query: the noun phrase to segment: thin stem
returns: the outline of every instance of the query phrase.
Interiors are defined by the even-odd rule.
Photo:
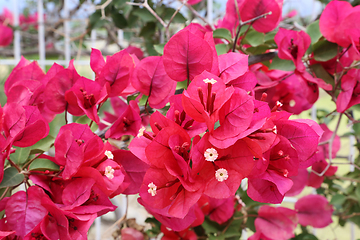
[[[244,39],[244,38],[249,30],[252,24],[253,23],[257,20],[261,18],[263,18],[267,16],[272,14],[271,10],[270,12],[265,13],[253,18],[248,20],[244,22],[240,21],[237,32],[235,38],[233,47],[232,51],[235,52],[236,46],[236,44],[240,36],[240,31],[242,27],[243,26],[250,23],[250,24],[247,30],[246,30],[242,39]],[[241,47],[241,44],[242,40],[241,40],[240,45]]]
[[[189,0],[184,0],[182,3],[182,4],[174,13],[170,19],[166,27],[165,28],[166,36],[168,41],[170,38],[170,33],[169,28],[171,23],[176,15],[187,2]]]
[[[98,10],[100,9],[101,11],[102,19],[106,18],[105,13],[105,8],[113,1],[111,0],[107,0],[106,2],[99,6],[96,6],[95,9]]]
[[[35,160],[38,158],[40,157],[38,156],[42,156],[40,155],[44,153],[44,150],[42,153],[37,155],[33,158],[27,162],[23,165],[22,170],[23,170],[28,166]]]
[[[332,163],[332,146],[338,130],[341,120],[343,114],[341,113],[340,115],[335,129],[329,140],[328,154],[329,156],[329,162],[325,168],[321,173],[315,172],[317,171],[312,170],[312,172],[319,176],[323,176],[325,173],[330,167]]]
[[[215,30],[214,26],[211,24],[196,11],[190,4],[186,3],[185,2],[186,7],[196,16],[202,20],[203,22],[210,26],[212,30]]]
[[[5,197],[7,193],[10,189],[10,187],[7,187],[1,196],[0,199],[1,200]]]
[[[19,173],[22,171],[19,166],[18,166],[9,158],[8,160],[11,165],[12,166],[16,168]]]
[[[137,3],[127,2],[128,5],[139,6],[145,7],[162,25],[165,29],[167,26],[167,25],[157,14],[149,5],[147,0],[145,0],[144,3]]]

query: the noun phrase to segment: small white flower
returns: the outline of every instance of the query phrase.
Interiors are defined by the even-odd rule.
[[[114,178],[114,174],[115,170],[110,166],[108,166],[105,168],[105,172],[104,174],[108,179],[112,179]]]
[[[114,157],[111,151],[106,150],[104,154],[109,158],[107,159],[114,159]]]
[[[228,173],[226,169],[222,168],[218,169],[215,173],[215,175],[216,179],[220,182],[224,182],[222,181],[227,180],[228,176]]]
[[[277,101],[276,104],[278,107],[282,107],[284,105],[279,101]]]
[[[294,107],[296,105],[296,101],[292,99],[291,101],[290,99],[289,105],[290,107]]]
[[[146,129],[143,125],[139,130],[138,134],[137,135],[137,136],[139,139],[142,135],[143,137],[143,134]]]
[[[215,84],[217,81],[214,79],[213,78],[209,80],[207,77],[206,79],[202,80],[206,83]]]
[[[276,124],[273,128],[273,133],[276,134],[277,134],[277,128]]]
[[[149,190],[148,188],[148,193],[152,195],[153,196],[157,195],[156,194],[156,192],[157,186],[152,182],[148,184]]]
[[[208,161],[214,162],[218,157],[218,153],[217,153],[216,149],[212,148],[208,148],[204,153],[205,160]]]

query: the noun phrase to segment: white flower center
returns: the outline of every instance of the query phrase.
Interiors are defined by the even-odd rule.
[[[294,107],[296,105],[296,101],[292,99],[291,101],[290,99],[289,105],[290,107]]]
[[[222,181],[227,180],[228,176],[228,173],[226,169],[222,168],[218,169],[215,173],[215,175],[216,179],[220,182],[224,182]]]
[[[212,148],[208,148],[204,153],[205,160],[208,161],[214,162],[218,157],[218,153],[217,153],[216,149]]]
[[[157,186],[152,182],[148,184],[149,190],[148,188],[148,193],[152,195],[153,196],[157,195],[156,194],[156,192]]]
[[[142,135],[143,137],[143,134],[146,129],[143,125],[139,130],[138,134],[137,135],[137,136],[139,139]]]
[[[209,79],[207,78],[203,80],[205,83],[215,84],[217,81],[212,78],[213,79]]]
[[[111,151],[106,150],[105,153],[105,154],[108,158],[109,159],[113,159],[114,157]]]
[[[104,174],[108,179],[112,179],[114,178],[114,174],[115,170],[110,166],[108,166],[105,168],[105,172]]]

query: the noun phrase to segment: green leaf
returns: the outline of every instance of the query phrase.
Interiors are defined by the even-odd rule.
[[[231,42],[232,40],[231,32],[227,29],[223,28],[219,28],[213,31],[213,37],[216,38],[226,39],[227,41]]]
[[[303,233],[299,235],[294,238],[294,239],[299,240],[318,240],[318,238],[312,234],[307,233]]]
[[[80,117],[76,120],[76,123],[89,125],[92,120],[90,119],[85,115],[84,115]],[[91,127],[90,129],[94,132],[98,129],[98,125],[94,122],[93,122]]]
[[[163,20],[167,20],[169,21],[175,12],[176,10],[172,8],[165,7],[164,10],[164,12],[160,14]],[[187,20],[179,11],[174,17],[172,21],[172,23],[185,23]]]
[[[271,31],[273,32],[270,32],[266,34],[265,33],[264,39],[265,43],[275,43],[274,38],[277,32]]]
[[[30,154],[31,148],[29,147],[24,148],[16,147],[15,146],[16,151],[10,155],[10,158],[15,164],[20,166],[21,165],[26,162],[27,159]]]
[[[128,24],[127,25],[127,21],[123,15],[124,14],[122,14],[117,11],[113,11],[111,15],[111,17],[115,26],[120,29],[126,28]]]
[[[31,149],[31,154],[41,153],[49,150],[51,146],[54,142],[55,138],[53,136],[49,135],[48,136],[38,141],[37,143],[30,147]]]
[[[251,29],[246,35],[244,41],[244,42],[249,44],[254,47],[258,46],[264,43],[264,34]]]
[[[329,60],[333,58],[337,55],[338,51],[338,45],[334,43],[329,42],[325,40],[321,41],[320,41],[313,45],[313,47],[314,59],[317,61],[324,62]]]
[[[156,44],[158,45],[154,45],[154,49],[161,55],[163,55],[164,49],[165,44]]]
[[[360,183],[358,183],[355,190],[355,195],[360,202]]]
[[[216,45],[215,46],[216,50],[218,55],[221,55],[227,53],[229,50],[230,49],[228,44],[218,44]]]
[[[29,169],[30,170],[44,171],[47,170],[53,171],[57,171],[60,169],[59,166],[50,160],[48,159],[39,158],[37,159],[36,159],[30,164]]]
[[[115,8],[119,9],[124,7],[128,4],[125,3],[129,0],[113,0],[113,5],[114,3]]]
[[[341,194],[334,194],[336,195],[332,196],[332,198],[330,202],[330,204],[331,204],[338,209],[342,208],[342,206],[346,199],[346,196],[345,196]]]
[[[319,20],[316,21],[312,23],[307,27],[306,32],[308,33],[311,38],[311,44],[313,44],[317,42],[322,36],[322,35],[319,28]]]
[[[16,168],[12,167],[5,169],[3,179],[1,183],[0,184],[0,188],[9,187],[13,187],[19,185],[24,179],[24,175],[19,173]]]
[[[155,17],[145,8],[139,8],[133,11],[134,16],[135,15],[139,17],[139,18],[145,22],[155,22],[157,21]]]
[[[141,30],[139,35],[145,38],[146,39],[151,39],[155,33],[156,25],[156,23],[154,22],[148,22]]]
[[[272,61],[270,65],[269,69],[272,70],[276,69],[286,71],[294,71],[295,69],[295,67],[294,63],[290,60],[286,60],[278,58],[280,57],[275,57]]]
[[[325,82],[330,84],[334,86],[334,80],[331,76],[324,68],[321,64],[314,64],[309,67],[315,72],[316,77],[323,79]]]

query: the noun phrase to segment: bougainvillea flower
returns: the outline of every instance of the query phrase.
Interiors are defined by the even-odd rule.
[[[319,26],[321,32],[328,41],[334,42],[343,47],[348,47],[351,43],[351,39],[353,34],[357,35],[359,32],[355,30],[359,21],[349,21],[353,18],[357,16],[358,18],[358,8],[353,8],[349,2],[341,1],[331,1],[325,8],[320,17]],[[359,42],[358,38],[356,41]]]
[[[286,192],[285,196],[295,196],[299,194],[300,194],[307,184],[308,180],[309,173],[308,173],[307,169],[298,169],[298,175],[290,177],[290,178],[293,182],[293,184],[292,188],[288,191]]]
[[[327,226],[333,222],[331,217],[334,210],[332,206],[324,196],[311,194],[313,195],[308,195],[301,198],[296,202],[294,207],[297,212],[298,219],[300,224],[304,226],[308,226],[308,225],[312,226],[316,228],[322,228]]]
[[[124,49],[125,50],[131,55],[135,55],[139,60],[142,60],[144,57],[144,52],[141,50],[142,49],[134,46],[129,45],[129,46]]]
[[[65,99],[68,104],[67,109],[69,113],[76,116],[83,115],[84,112],[89,118],[97,123],[99,122],[99,117],[97,113],[97,106],[102,103],[106,101],[110,88],[108,84],[101,86],[96,82],[86,78],[80,77],[76,82],[65,94]],[[83,113],[80,113],[82,109]]]
[[[193,137],[206,131],[207,128],[205,123],[201,123],[196,121],[189,116],[188,116],[184,110],[182,103],[182,95],[174,95],[170,97],[170,107],[166,115],[166,117],[172,120],[182,127],[186,130],[190,137]]]
[[[245,131],[249,127],[251,123],[254,110],[254,98],[248,95],[246,91],[239,88],[236,88],[230,99],[220,108],[219,113],[219,119],[220,125],[211,135],[210,142],[216,146],[220,148],[226,148],[232,145],[239,139],[238,136]]]
[[[0,23],[0,35],[2,36],[0,40],[0,47],[5,47],[11,44],[11,43],[13,39],[13,32],[12,28],[11,28]]]
[[[127,108],[128,106],[127,102],[122,99],[118,97],[113,97],[109,99],[114,113],[112,113],[105,111],[103,112],[105,116],[99,123],[98,125],[100,130],[102,130],[109,126],[111,124],[115,122],[123,113]]]
[[[248,55],[243,54],[239,53],[232,52],[230,53],[223,54],[219,56],[219,69],[220,73],[219,76],[224,82],[226,84],[240,77],[245,74],[245,73],[248,69]]]
[[[210,132],[214,131],[214,126],[215,122],[219,120],[219,110],[231,96],[234,90],[232,87],[228,88],[227,89],[223,81],[223,80],[212,74],[208,72],[204,71],[204,72],[196,76],[187,89],[183,93],[182,101],[185,112],[196,121],[201,122],[205,122]]]
[[[276,204],[281,203],[284,197],[285,193],[291,189],[293,182],[288,178],[274,170],[267,170],[266,172],[259,176],[255,178],[248,178],[248,188],[247,192],[249,197],[255,201],[261,202],[272,203]]]
[[[28,192],[20,191],[12,195],[8,200],[5,207],[5,210],[7,225],[9,229],[16,231],[16,235],[21,238],[22,238],[27,234],[37,225],[41,222],[43,218],[47,215],[48,211],[42,206],[41,202],[43,198],[50,200],[48,196],[45,194],[44,190],[36,186],[32,186],[26,190]]]
[[[151,56],[153,57],[148,57],[137,64],[134,70],[132,78],[132,86],[143,94],[148,96],[148,102],[150,107],[159,109],[165,106],[168,101],[170,96],[174,95],[176,87],[176,81],[173,81],[167,74],[164,67],[163,60],[161,56]]]
[[[41,68],[36,61],[31,62],[27,60],[23,57],[20,62],[17,65],[9,76],[6,80],[4,86],[4,91],[7,96],[8,96],[9,92],[12,87],[16,82],[20,82],[25,80],[29,80],[40,81],[45,75],[44,71]]]
[[[283,0],[255,0],[257,1],[249,0],[245,0],[239,5],[239,9],[241,20],[244,22],[257,17],[261,15],[266,13],[270,13],[270,14],[253,22],[252,26],[256,31],[264,33],[274,30],[280,22],[282,14],[282,10]]]
[[[68,68],[60,71],[51,79],[49,80],[44,92],[45,92],[45,96],[44,96],[47,107],[52,111],[59,114],[65,111],[67,107],[67,103],[65,99],[65,94],[75,83],[80,77],[73,65],[73,61],[70,61]],[[84,114],[83,109],[77,108],[73,108],[73,114],[80,115]],[[78,109],[78,112],[75,112],[76,109]]]
[[[48,135],[49,131],[49,125],[41,115],[37,107],[31,106],[20,106],[15,103],[11,103],[5,105],[3,109],[3,135],[1,135],[0,139],[5,138],[7,140],[3,142],[4,146],[1,146],[3,151],[13,145],[20,147],[29,147]]]
[[[332,164],[329,168],[328,166],[329,164],[326,160],[321,160],[317,162],[316,161],[313,165],[312,163],[312,171],[311,171],[309,176],[307,185],[315,188],[319,188],[323,182],[325,178],[325,176],[334,176],[338,168],[337,166],[332,166]],[[328,168],[324,173],[323,176],[319,176],[319,174],[323,173],[323,172],[327,167],[328,167]],[[315,171],[316,173],[312,172]]]
[[[74,123],[71,124],[67,124],[60,128],[59,133],[54,143],[55,149],[55,163],[59,165],[65,167],[62,173],[63,179],[70,179],[79,169],[84,160],[84,149],[85,143],[91,139],[95,135],[90,129],[88,125],[85,125]]]
[[[281,27],[274,38],[275,41],[279,47],[279,51],[278,54],[279,58],[293,61],[296,67],[300,71],[305,71],[305,66],[302,61],[302,58],[307,50],[311,43],[311,39],[309,35],[305,32],[301,31],[288,30]]]
[[[199,207],[195,206],[191,208],[186,216],[182,218],[178,218],[171,216],[168,212],[169,207],[163,209],[159,209],[153,208],[146,204],[142,199],[143,198],[138,198],[138,202],[143,206],[144,206],[146,210],[165,226],[173,230],[174,231],[181,231],[187,228],[196,220],[195,209]]]
[[[173,231],[170,229],[169,229],[163,225],[161,225],[161,232],[165,235],[160,239],[167,240],[171,240],[175,239],[184,240],[194,240],[198,239],[196,233],[193,231],[189,229],[186,229],[182,231],[178,232]]]
[[[193,207],[201,196],[202,190],[200,183],[197,189],[185,189],[186,186],[182,184],[178,178],[172,175],[165,169],[159,169],[150,167],[145,174],[143,183],[140,189],[140,197],[149,207],[157,209],[163,209],[168,207],[168,214],[174,217],[180,218],[184,218],[188,213],[191,207]]]
[[[273,239],[281,240],[285,240],[289,239],[294,236],[294,231],[298,223],[298,219],[295,211],[287,208],[281,207],[277,207],[277,208],[266,205],[260,207],[258,212],[258,216],[255,220],[255,224],[256,232],[260,232],[268,238]]]
[[[328,144],[323,144],[319,146],[318,147],[318,152],[316,153],[317,161],[319,161],[324,160],[329,158],[329,144],[327,143]],[[336,135],[333,141],[331,154],[332,158],[335,158],[337,153],[340,149],[341,144],[340,137],[337,135]],[[320,142],[324,142],[329,141],[333,133],[327,126],[326,124],[320,124],[320,126],[324,131],[324,132],[320,140]]]
[[[94,72],[96,77],[98,77],[100,75],[101,71],[103,68],[105,64],[105,61],[100,50],[92,48],[91,50],[90,59],[90,66],[93,71]]]
[[[305,168],[311,166],[314,161],[311,159],[317,150],[317,146],[321,137],[323,130],[314,121],[310,120],[305,121],[295,120],[274,120],[274,122],[277,127],[277,133],[283,136],[289,140],[292,146],[298,153],[299,165],[301,168]]]
[[[186,80],[190,81],[197,75],[198,75],[204,71],[212,72],[214,63],[218,64],[217,55],[214,58],[214,53],[216,53],[214,41],[212,37],[212,32],[206,33],[202,32],[196,25],[191,24],[185,28],[174,35],[173,35],[164,48],[163,62],[164,64],[165,70],[169,77],[176,81],[182,81]],[[218,68],[216,73],[215,69],[213,73],[217,74]]]
[[[102,56],[96,50],[94,53],[94,62],[100,59],[100,64],[93,64],[94,69],[98,75],[95,80],[98,83],[102,86],[105,86],[107,82],[110,86],[111,91],[109,93],[109,97],[120,96],[125,89],[126,89],[129,84],[131,75],[133,70],[135,66],[134,61],[130,54],[125,50],[120,51],[111,56],[108,56],[104,65],[103,64],[103,60],[101,60]]]
[[[141,122],[140,111],[139,107],[136,101],[132,100],[129,104],[126,109],[112,125],[108,130],[105,135],[106,138],[120,139],[123,135],[131,135],[136,136],[142,124]]]
[[[342,77],[341,82],[341,91],[338,96],[336,103],[338,113],[339,112],[344,112],[351,107],[355,105],[360,103],[360,83],[359,79],[360,75],[360,70],[358,69],[351,69]]]
[[[134,154],[129,151],[125,150],[114,150],[116,151],[112,151],[112,152],[114,156],[114,161],[116,162],[123,167],[126,172],[126,176],[125,177],[126,181],[130,182],[129,186],[124,190],[123,194],[137,194],[143,181],[145,173],[149,167],[149,165],[148,165],[135,156]]]
[[[199,173],[200,176],[205,179],[206,184],[204,194],[210,197],[219,199],[223,198],[227,198],[234,195],[236,191],[239,187],[242,179],[248,176],[254,166],[254,162],[253,158],[254,154],[250,149],[246,141],[240,140],[230,147],[226,149],[218,149],[209,142],[209,133],[206,133],[200,141],[194,144],[191,152],[192,166],[192,170]]]
[[[144,236],[143,233],[135,229],[130,227],[126,227],[121,229],[121,238],[125,240],[144,240]]]

